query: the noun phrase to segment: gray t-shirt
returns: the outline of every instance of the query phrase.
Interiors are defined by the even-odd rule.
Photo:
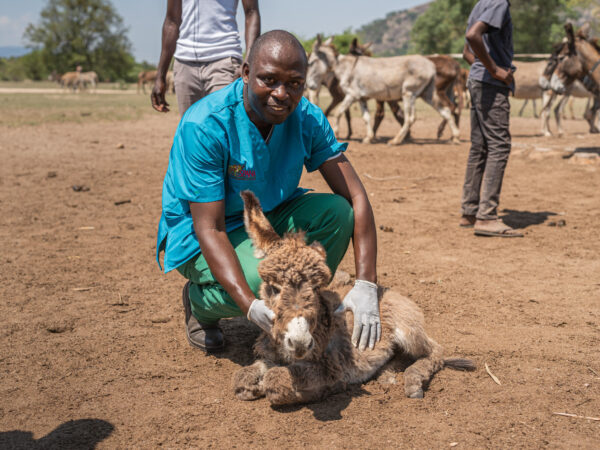
[[[505,69],[512,68],[513,72],[516,68],[512,63],[514,54],[512,33],[513,29],[512,21],[510,13],[510,1],[506,0],[479,0],[473,9],[469,17],[467,31],[477,22],[484,22],[489,26],[488,31],[483,36],[483,41],[486,48],[491,57],[497,65]],[[491,75],[475,55],[475,62],[471,65],[469,78],[498,86],[506,87],[507,85],[500,81],[495,79]],[[514,91],[514,84],[509,87]]]

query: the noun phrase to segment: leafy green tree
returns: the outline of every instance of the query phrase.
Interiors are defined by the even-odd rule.
[[[553,43],[560,40],[564,36],[563,25],[565,20],[577,17],[576,8],[583,8],[592,9],[597,0],[512,0],[511,13],[514,27],[513,34],[515,53],[534,53],[551,51]],[[435,0],[424,14],[417,19],[412,31],[413,51],[424,54],[441,53],[461,53],[464,46],[464,37],[470,13],[477,0]]]
[[[42,10],[40,20],[37,25],[30,24],[23,35],[31,48],[38,49],[41,53],[42,59],[48,71],[65,72],[75,70],[76,66],[81,65],[84,71],[95,70],[101,79],[116,79],[125,78],[135,62],[131,54],[131,45],[127,36],[127,29],[109,0],[48,0],[46,7]]]
[[[511,10],[514,27],[513,34],[515,53],[526,53],[551,52],[553,43],[560,40],[564,34],[562,27],[566,11],[565,5],[562,0],[513,0]]]
[[[436,0],[430,6],[427,11],[420,16],[416,21],[413,27],[411,36],[412,40],[413,51],[423,54],[444,53],[461,53],[464,46],[464,39],[468,18],[471,11],[477,0]]]
[[[333,42],[339,52],[343,54],[347,54],[349,50],[350,45],[353,39],[358,37],[356,33],[353,33],[351,28],[348,28],[341,33],[333,35]],[[306,40],[299,38],[299,39],[305,50],[309,53],[312,51],[312,46],[316,39],[316,35],[315,37]],[[327,39],[328,35],[321,33],[321,36],[323,40]]]

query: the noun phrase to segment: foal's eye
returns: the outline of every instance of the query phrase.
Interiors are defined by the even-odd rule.
[[[267,291],[269,295],[277,295],[279,294],[281,290],[280,287],[270,284],[266,286]]]

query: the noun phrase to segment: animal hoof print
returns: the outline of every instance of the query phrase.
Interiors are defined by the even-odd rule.
[[[415,399],[420,399],[424,398],[424,393],[422,389],[420,389],[413,393],[407,396],[410,398]]]

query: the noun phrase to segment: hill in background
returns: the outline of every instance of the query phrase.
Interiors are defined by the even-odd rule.
[[[373,53],[379,56],[391,56],[407,54],[409,52],[411,31],[414,24],[419,15],[423,14],[430,6],[431,2],[407,10],[397,11],[388,13],[384,19],[379,19],[371,22],[363,26],[357,30],[363,42],[373,42],[372,48]]]
[[[31,50],[27,48],[23,47],[15,46],[0,46],[0,58],[5,58],[18,57],[22,56],[31,52]]]

